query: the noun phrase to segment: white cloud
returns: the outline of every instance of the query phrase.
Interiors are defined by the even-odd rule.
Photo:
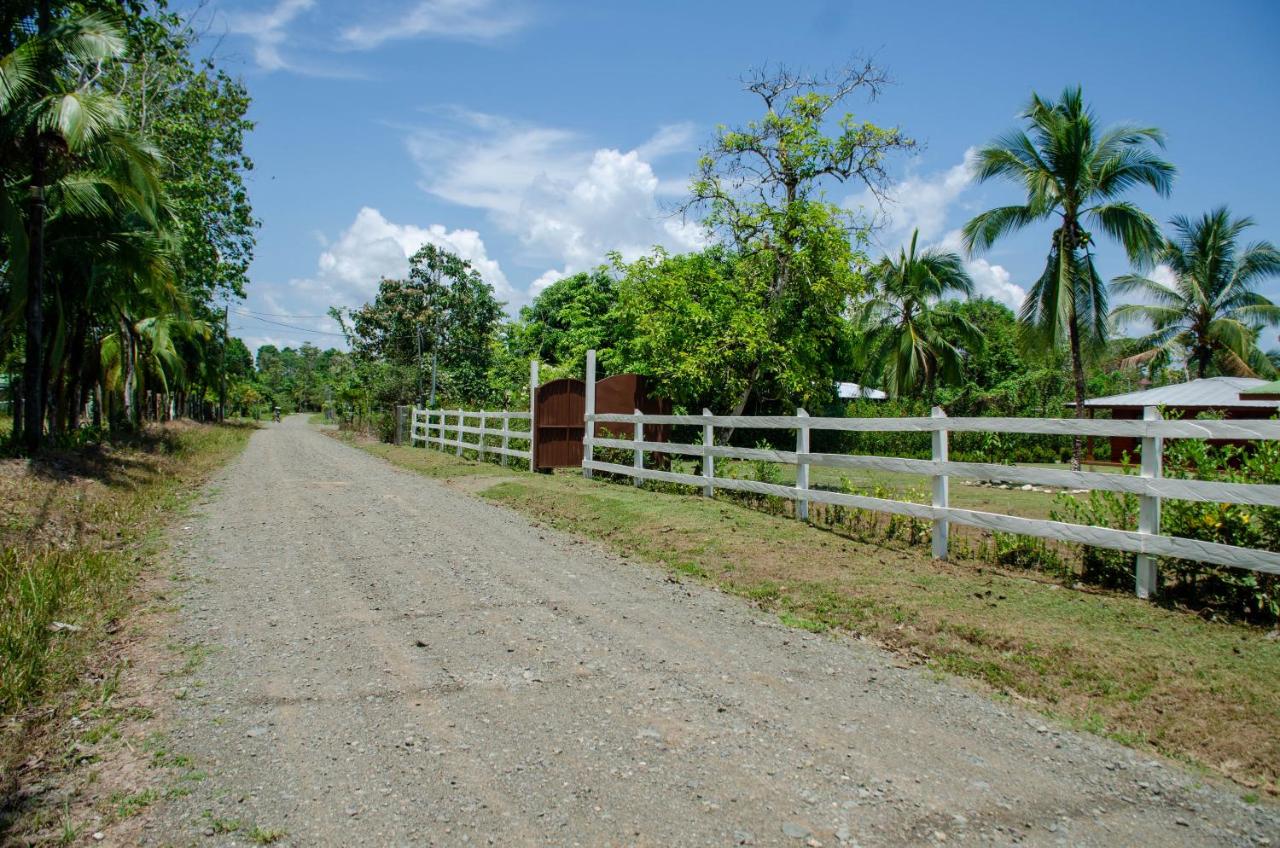
[[[425,36],[478,41],[492,40],[520,29],[528,22],[527,16],[507,3],[498,3],[493,0],[419,0],[404,13],[391,17],[387,16],[349,27],[342,32],[342,41],[350,47],[357,49],[370,49],[378,47],[387,41]]]
[[[1021,307],[1026,295],[1025,289],[1012,282],[1010,273],[1002,266],[992,264],[982,257],[965,261],[965,266],[974,282],[975,292],[978,296],[989,297],[1005,304],[1016,312]]]
[[[653,136],[636,148],[636,152],[644,159],[651,160],[672,154],[689,152],[695,149],[696,126],[691,122],[662,125]]]
[[[247,36],[254,44],[253,52],[255,61],[261,69],[269,71],[291,68],[280,51],[288,38],[287,28],[299,15],[314,6],[314,0],[278,0],[274,7],[265,12],[236,14],[229,17],[228,28],[229,33]]]
[[[1017,311],[1025,298],[1026,292],[1024,288],[1012,282],[1011,273],[1001,265],[994,265],[983,257],[966,258],[964,265],[974,283],[975,295],[981,297],[989,297],[1002,303]],[[935,246],[964,255],[961,230],[956,229],[947,232]]]
[[[1177,277],[1173,270],[1167,265],[1163,264],[1157,264],[1147,276],[1151,280],[1164,286],[1169,288],[1176,289],[1177,283]]]
[[[401,225],[388,221],[376,208],[362,207],[351,225],[320,255],[318,264],[321,275],[367,298],[376,291],[378,281],[384,277],[403,277],[408,271],[408,259],[425,244],[430,243],[456,254],[469,262],[494,289],[500,299],[510,298],[512,290],[497,261],[489,258],[479,233],[473,230],[449,230],[438,223],[425,228],[412,225]]]
[[[339,325],[326,315],[329,306],[357,307],[373,299],[382,277],[398,278],[408,274],[409,258],[428,242],[465,258],[494,289],[499,300],[509,300],[515,295],[497,260],[490,258],[478,232],[466,229],[450,230],[438,223],[426,227],[390,222],[378,209],[362,207],[351,224],[319,254],[316,274],[305,278],[295,278],[286,283],[254,283],[248,304],[240,312],[258,312],[257,317],[232,314],[237,324],[245,326],[244,340],[252,348],[264,343],[296,345],[307,339],[322,347],[341,343],[335,335]],[[272,319],[318,332],[292,331],[270,323]]]
[[[887,252],[894,252],[909,242],[913,231],[919,229],[919,248],[937,247],[964,255],[961,230],[949,227],[953,210],[973,181],[972,166],[977,148],[967,149],[961,162],[942,171],[924,175],[912,172],[889,188],[884,206],[869,192],[865,191],[850,198],[845,205],[852,209],[877,210],[883,226],[878,239]],[[1014,283],[1008,270],[981,257],[965,259],[965,268],[973,279],[976,295],[990,297],[1017,310],[1025,297],[1025,289]]]
[[[449,131],[429,130],[411,134],[406,145],[424,174],[422,188],[447,200],[487,211],[497,226],[517,237],[533,259],[549,260],[556,266],[531,283],[529,295],[534,296],[558,277],[591,268],[613,250],[633,259],[659,245],[675,251],[695,249],[705,244],[702,228],[661,210],[659,200],[664,188],[643,151],[654,157],[687,145],[690,130],[682,125],[661,128],[648,142],[626,152],[613,148],[590,149],[575,133],[559,129],[526,125],[489,115],[458,113],[462,126]]]
[[[922,242],[934,241],[946,234],[949,211],[965,190],[973,184],[972,164],[976,155],[976,147],[967,149],[961,162],[944,171],[924,176],[912,172],[889,188],[884,205],[867,190],[851,198],[846,205],[855,209],[860,208],[878,211],[884,220],[886,240],[896,243],[909,241],[911,232],[918,228]]]

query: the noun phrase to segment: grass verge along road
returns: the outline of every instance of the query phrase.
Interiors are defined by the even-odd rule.
[[[32,777],[58,761],[48,729],[83,706],[81,688],[99,693],[104,687],[87,685],[96,652],[110,639],[132,607],[134,582],[153,559],[160,531],[204,480],[245,445],[252,426],[215,426],[178,422],[150,428],[136,440],[48,453],[31,462],[16,459],[0,462],[0,714],[4,717],[0,741],[0,835],[25,813],[13,798]]]

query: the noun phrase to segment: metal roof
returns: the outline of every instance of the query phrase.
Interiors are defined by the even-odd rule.
[[[1243,392],[1266,385],[1267,381],[1254,378],[1232,377],[1212,377],[1135,392],[1085,400],[1085,407],[1133,407],[1156,406],[1217,408],[1278,408],[1280,402],[1272,400],[1242,400],[1240,396]]]
[[[837,386],[838,395],[841,400],[848,400],[858,398],[877,400],[885,400],[888,396],[884,391],[864,386],[851,382],[839,382]]]

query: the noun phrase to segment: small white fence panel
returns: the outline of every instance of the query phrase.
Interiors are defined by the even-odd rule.
[[[949,523],[1137,553],[1136,593],[1141,597],[1149,597],[1156,588],[1155,558],[1163,555],[1280,575],[1280,553],[1160,534],[1160,500],[1173,499],[1280,507],[1280,486],[1162,478],[1161,456],[1163,439],[1280,440],[1280,421],[1162,420],[1155,406],[1146,408],[1143,420],[1028,419],[1018,418],[949,418],[938,408],[930,418],[812,418],[800,410],[796,416],[746,416],[680,415],[593,414],[589,405],[583,467],[586,474],[594,471],[700,487],[708,497],[718,488],[770,495],[797,501],[797,516],[805,519],[809,502],[824,503],[930,520],[933,525],[933,555],[945,559]],[[950,507],[948,483],[951,477],[1127,493],[1140,497],[1139,529],[1135,531],[1075,524]],[[1131,475],[948,460],[949,433],[982,432],[1079,436],[1123,436],[1142,439],[1141,474]],[[932,501],[924,504],[810,488],[810,466],[919,474],[932,477]],[[808,441],[813,430],[904,432],[932,433],[932,460],[810,452]],[[716,458],[764,461],[796,465],[796,484],[791,486],[715,476]],[[716,446],[715,428],[787,429],[796,431],[796,451]],[[702,445],[644,441],[643,432],[647,425],[694,425],[702,428]],[[644,452],[694,456],[702,459],[701,475],[644,468]],[[595,423],[635,423],[634,439],[595,438]],[[630,466],[594,460],[594,447],[622,449],[635,453]]]
[[[413,409],[410,438],[411,444],[433,445],[441,449],[453,448],[459,457],[466,450],[475,451],[481,461],[489,454],[497,455],[501,464],[506,465],[510,457],[532,464],[532,439],[531,416],[530,412],[450,410]],[[513,447],[513,443],[524,444],[523,449]],[[530,422],[515,426],[512,422]]]

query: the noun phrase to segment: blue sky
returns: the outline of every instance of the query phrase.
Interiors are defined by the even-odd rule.
[[[1169,200],[1136,191],[1132,197],[1163,221],[1176,212],[1197,215],[1223,202],[1258,221],[1253,236],[1280,242],[1280,2],[1043,3],[1019,2],[726,2],[491,0],[216,0],[203,13],[221,64],[244,77],[254,98],[250,194],[262,224],[247,302],[232,306],[232,329],[252,346],[341,343],[324,313],[329,305],[355,306],[373,297],[380,276],[403,274],[408,254],[429,240],[470,258],[514,311],[551,280],[598,263],[610,249],[632,256],[658,243],[676,251],[698,244],[699,233],[669,215],[716,125],[755,118],[758,106],[738,83],[744,70],[768,62],[817,71],[868,54],[890,70],[896,82],[878,102],[850,101],[859,118],[900,126],[925,145],[917,157],[899,159],[881,246],[896,249],[914,225],[928,244],[953,244],[956,231],[975,211],[1017,198],[1008,186],[973,185],[964,166],[966,152],[1012,126],[1032,90],[1052,94],[1079,82],[1103,122],[1134,121],[1162,127],[1179,177]],[[1028,231],[969,264],[980,290],[1013,304],[1042,266],[1048,230]],[[1099,254],[1107,278],[1128,270],[1115,250]],[[856,189],[836,189],[831,199],[852,204],[867,201]],[[1265,293],[1280,297],[1280,281],[1271,281]]]

